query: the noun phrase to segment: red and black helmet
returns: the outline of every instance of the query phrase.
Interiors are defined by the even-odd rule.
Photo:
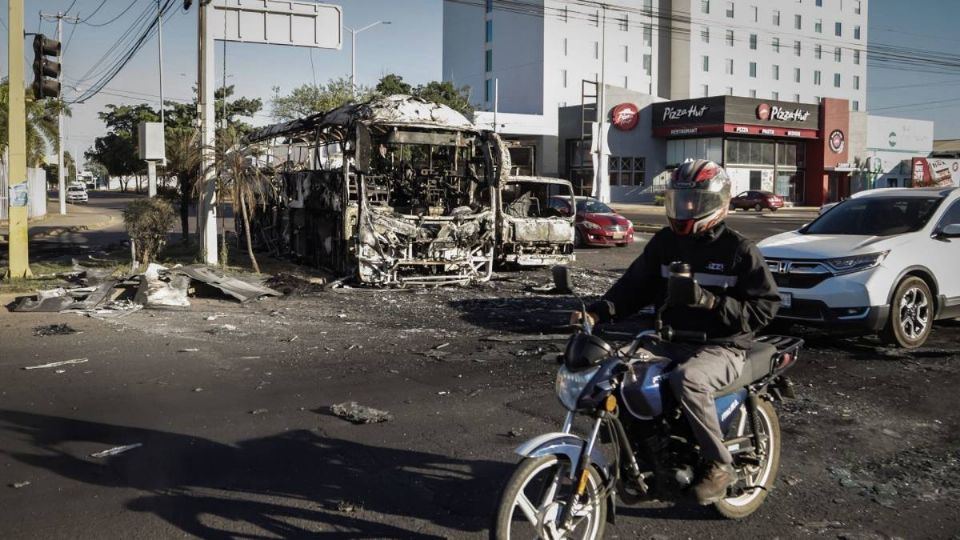
[[[725,170],[715,162],[701,159],[685,162],[673,171],[666,193],[665,200],[666,213],[671,226],[675,233],[679,235],[700,234],[712,228],[724,220],[729,208],[731,196],[731,182]]]

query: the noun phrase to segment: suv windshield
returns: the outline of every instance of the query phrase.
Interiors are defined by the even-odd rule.
[[[911,196],[907,197],[875,197],[847,200],[822,215],[801,232],[805,234],[819,234],[885,236],[900,234],[916,231],[926,224],[942,200],[938,196],[924,197]]]
[[[605,204],[597,200],[591,199],[582,199],[576,201],[577,208],[577,212],[604,214],[614,213],[612,209]]]

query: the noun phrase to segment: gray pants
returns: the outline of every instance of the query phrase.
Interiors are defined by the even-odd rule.
[[[705,460],[731,464],[732,457],[723,442],[723,436],[719,422],[714,399],[714,392],[721,389],[736,379],[742,371],[746,356],[745,351],[735,347],[716,345],[696,345],[680,343],[660,343],[644,348],[655,355],[670,358],[679,364],[669,376],[670,385],[683,410],[701,449],[702,456]]]

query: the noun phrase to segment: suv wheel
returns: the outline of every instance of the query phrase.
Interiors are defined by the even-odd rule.
[[[881,337],[889,344],[905,348],[913,348],[918,347],[924,343],[928,337],[932,328],[934,307],[930,289],[926,282],[918,277],[913,276],[907,278],[900,283],[894,292],[890,315]]]

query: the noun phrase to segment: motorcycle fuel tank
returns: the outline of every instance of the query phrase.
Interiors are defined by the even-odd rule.
[[[626,408],[630,414],[640,419],[647,420],[660,416],[663,412],[663,391],[670,392],[667,383],[667,375],[664,371],[670,362],[637,363],[632,364],[632,373],[626,374],[621,391],[621,398]]]

